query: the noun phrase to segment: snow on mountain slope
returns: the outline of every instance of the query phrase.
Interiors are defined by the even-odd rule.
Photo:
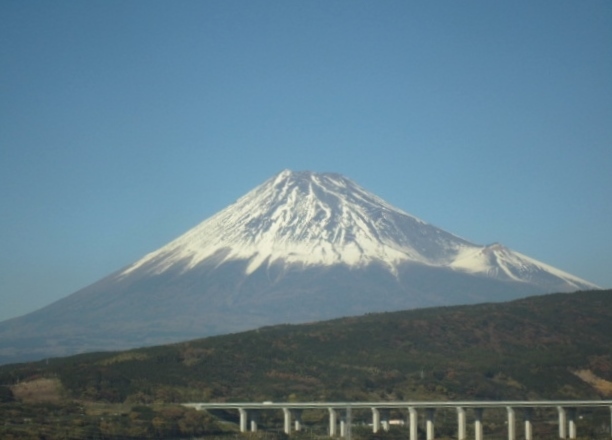
[[[262,264],[268,264],[281,260],[287,264],[324,265],[343,263],[354,267],[377,261],[387,265],[391,271],[400,261],[411,261],[432,264],[448,263],[458,248],[468,243],[390,205],[343,176],[336,174],[319,174],[308,172],[293,172],[286,170],[240,198],[237,202],[210,218],[159,250],[148,255],[126,270],[127,274],[146,264],[153,263],[152,268],[157,274],[176,264],[183,264],[186,270],[211,257],[222,254],[219,263],[234,259],[246,259],[251,260],[246,272],[250,273]]]
[[[252,273],[263,265],[277,264],[306,266],[343,264],[353,267],[362,267],[372,263],[381,264],[394,274],[403,263],[417,263],[496,278],[506,278],[516,281],[537,282],[536,274],[545,274],[561,279],[573,288],[598,288],[595,285],[498,245],[486,246],[476,245],[433,226],[393,206],[341,175],[332,173],[295,172],[284,170],[221,211],[162,248],[145,256],[119,275],[126,276],[139,269],[156,274],[179,267],[181,271],[188,271],[203,262],[213,262],[217,265],[233,260],[248,260],[246,274]]]
[[[516,281],[527,282],[535,281],[544,274],[550,277],[555,277],[567,283],[570,288],[581,289],[600,289],[596,285],[517,252],[511,250],[498,243],[483,247],[472,247],[463,249],[449,266],[454,269],[476,274],[482,274],[493,277],[504,278]]]
[[[35,312],[0,323],[0,364],[90,351],[113,350],[167,343],[246,330],[274,324],[310,322],[369,313],[427,307],[505,301],[538,294],[593,289],[597,286],[499,245],[479,246],[433,226],[389,204],[342,176],[330,173],[292,172],[286,170],[265,182],[226,208],[168,244],[131,265]]]

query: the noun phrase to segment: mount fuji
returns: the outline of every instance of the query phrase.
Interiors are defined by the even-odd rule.
[[[509,300],[542,293],[598,289],[598,286],[497,244],[481,246],[442,230],[392,206],[342,175],[331,173],[297,172],[285,170],[260,185],[229,206],[166,245],[130,265],[71,295],[35,312],[0,323],[0,364],[90,351],[122,349],[160,344],[284,323],[301,323],[360,314],[423,307]]]

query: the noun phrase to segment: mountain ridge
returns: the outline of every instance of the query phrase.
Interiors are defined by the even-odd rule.
[[[406,398],[410,387],[419,388],[423,380],[419,373],[425,368],[428,380],[424,383],[443,386],[445,390],[434,387],[419,390],[439,399],[449,398],[454,394],[460,398],[471,398],[470,381],[478,382],[481,394],[471,396],[488,400],[498,397],[517,400],[558,398],[563,399],[612,397],[609,390],[602,390],[575,375],[580,370],[590,370],[599,377],[612,383],[612,311],[612,289],[571,293],[554,293],[498,303],[487,303],[368,314],[305,324],[268,326],[259,329],[166,345],[119,352],[87,354],[31,364],[0,367],[0,377],[10,377],[11,371],[22,370],[37,378],[45,370],[56,372],[77,397],[94,387],[87,383],[97,379],[96,370],[103,375],[122,377],[132,383],[107,381],[107,386],[115,389],[120,402],[131,392],[146,392],[151,386],[164,387],[170,379],[184,385],[198,381],[201,393],[214,386],[226,389],[219,399],[262,401],[268,398],[286,402],[295,391],[308,400],[323,392],[349,392],[339,398],[363,398],[375,388],[378,399],[385,400],[386,389],[392,388],[395,399]],[[304,388],[290,377],[299,372],[320,379],[319,389]],[[337,376],[354,384],[346,390],[336,380]],[[137,366],[143,360],[150,365],[145,370]],[[377,384],[373,387],[362,380],[369,378]],[[281,372],[280,376],[271,376],[268,371]],[[511,378],[520,381],[521,387],[512,382]],[[286,378],[279,385],[279,377]]]
[[[177,410],[184,402],[398,402],[391,418],[404,418],[410,402],[588,400],[610,402],[612,395],[612,289],[584,292],[541,295],[502,303],[491,303],[378,313],[306,324],[268,326],[256,330],[120,352],[92,353],[21,364],[0,366],[0,437],[17,438],[74,438],[113,437],[146,439],[179,438],[175,420],[184,415]],[[610,411],[606,406],[596,409],[581,408],[576,419],[580,438],[610,438]],[[219,425],[238,432],[238,414],[218,411],[206,420],[198,419],[186,426],[197,426],[200,436],[219,434]],[[558,415],[555,407],[531,413],[534,438],[558,438]],[[485,410],[486,437],[507,439],[506,408]],[[366,409],[353,411],[353,438],[375,440],[382,436],[371,432],[372,411]],[[457,431],[455,407],[436,412],[436,438],[455,438]],[[282,433],[283,419],[282,411],[261,411],[260,425],[267,438],[287,438],[271,432],[276,427]],[[320,439],[328,433],[329,412],[325,408],[302,418],[310,434],[318,429]],[[407,438],[407,430],[394,426],[382,437]],[[185,438],[194,438],[194,431],[184,433]],[[138,414],[147,411],[146,423]],[[55,396],[55,405],[47,400]]]
[[[285,170],[255,188],[232,204],[175,239],[126,267],[44,308],[22,317],[0,322],[0,363],[99,350],[119,349],[173,342],[211,335],[237,332],[272,324],[308,322],[373,312],[506,300],[543,293],[593,289],[597,286],[497,244],[480,247],[390,205],[343,176],[333,173],[295,172]]]

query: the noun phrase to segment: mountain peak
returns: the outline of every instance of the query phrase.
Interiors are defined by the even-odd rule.
[[[146,265],[156,274],[181,264],[184,271],[207,261],[217,263],[232,260],[248,260],[247,273],[251,273],[264,263],[280,262],[284,264],[319,265],[345,264],[349,266],[362,266],[376,262],[395,272],[398,263],[410,261],[428,264],[445,264],[450,262],[460,247],[470,244],[466,241],[432,226],[417,218],[392,206],[340,174],[284,170],[245,195],[236,202],[161,249],[149,255],[124,271],[124,275]]]
[[[249,275],[259,268],[277,265],[287,268],[294,266],[330,266],[340,264],[355,268],[376,264],[397,276],[399,266],[407,264],[418,264],[522,282],[533,282],[534,273],[546,272],[555,278],[560,277],[573,287],[586,286],[592,288],[597,286],[516,253],[498,243],[482,246],[467,241],[432,225],[391,205],[339,173],[318,173],[310,171],[293,171],[285,169],[248,193],[226,208],[162,248],[146,256],[122,272],[123,277],[138,269],[157,274],[170,270],[188,271],[199,265],[218,265],[231,261],[246,261],[245,272]]]
[[[224,209],[166,245],[144,257],[130,266],[36,312],[0,325],[0,361],[60,355],[84,351],[105,350],[158,344],[282,323],[312,322],[336,317],[431,306],[501,301],[543,293],[593,289],[597,286],[495,243],[487,246],[476,245],[425,222],[395,207],[340,174],[283,170]]]
[[[313,178],[320,177],[318,178],[324,177],[340,179],[349,180],[341,174],[334,172],[317,172],[309,170],[300,170],[296,171],[289,169],[284,169],[274,177],[271,179],[277,180],[281,180],[289,178],[300,180],[309,180]]]

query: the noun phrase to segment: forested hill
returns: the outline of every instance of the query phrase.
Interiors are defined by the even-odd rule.
[[[119,352],[87,354],[26,364],[0,366],[0,384],[6,389],[40,378],[59,379],[64,397],[92,401],[143,403],[201,401],[267,401],[478,399],[594,399],[612,397],[612,290],[538,296],[504,303],[424,309],[345,318],[304,325],[284,325],[170,345]]]

